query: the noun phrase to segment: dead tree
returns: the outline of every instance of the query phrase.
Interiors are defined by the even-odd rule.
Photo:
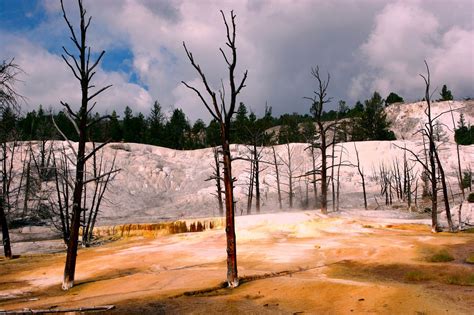
[[[53,160],[53,166],[55,170],[54,175],[55,189],[56,195],[51,197],[50,203],[51,205],[51,222],[62,234],[64,243],[67,245],[70,237],[70,233],[71,215],[70,211],[71,205],[71,192],[74,188],[74,184],[70,181],[71,177],[68,159],[65,147],[63,145],[61,151],[57,154]],[[59,223],[55,219],[59,217]],[[55,206],[55,205],[57,205],[57,210]]]
[[[272,146],[273,158],[274,165],[275,169],[276,182],[277,186],[277,190],[279,206],[279,209],[282,209],[282,198],[281,194],[280,177],[277,159],[277,154],[276,154],[274,146]]]
[[[1,182],[0,201],[0,217],[2,232],[2,241],[4,249],[4,254],[7,259],[11,259],[12,257],[11,244],[9,234],[7,215],[10,211],[11,204],[9,198],[10,200],[11,191],[10,189],[12,180],[12,176],[13,162],[15,151],[15,143],[9,143],[6,141],[2,141],[0,144],[0,178]]]
[[[251,214],[251,210],[253,195],[253,191],[255,188],[255,198],[256,212],[260,214],[261,204],[260,177],[260,173],[266,169],[266,167],[263,167],[259,164],[272,164],[266,161],[263,161],[263,155],[264,145],[266,138],[265,131],[257,128],[247,128],[247,132],[249,137],[249,141],[247,145],[246,145],[249,150],[250,155],[248,159],[250,163],[249,184],[248,195],[247,214]]]
[[[213,152],[214,163],[211,167],[213,168],[213,172],[209,178],[205,181],[214,180],[215,182],[216,187],[216,191],[215,195],[217,199],[218,203],[219,210],[219,214],[221,217],[224,213],[223,209],[224,209],[223,201],[222,196],[223,192],[222,191],[222,187],[221,183],[222,181],[221,172],[221,168],[220,166],[221,162],[219,157],[220,151],[219,147],[214,147],[213,150],[212,148]]]
[[[286,158],[279,157],[281,161],[286,167],[286,177],[288,178],[288,182],[287,185],[288,189],[287,194],[288,192],[289,207],[293,209],[294,203],[294,183],[293,181],[296,177],[294,173],[295,172],[295,168],[293,163],[294,147],[292,148],[289,142],[285,144],[286,150]]]
[[[355,141],[354,143],[354,147],[356,155],[357,163],[355,166],[356,166],[359,174],[361,178],[361,182],[363,191],[364,204],[364,208],[367,210],[368,208],[367,203],[366,190],[365,179],[365,175],[363,170],[360,164],[359,153]]]
[[[336,186],[334,180],[335,165],[335,161],[336,155],[335,157],[336,138],[336,134],[337,132],[335,127],[333,130],[332,144],[331,149],[331,173],[330,177],[331,183],[332,203],[332,212],[336,211]],[[336,127],[337,125],[338,117],[336,120]]]
[[[339,211],[340,209],[340,170],[342,163],[342,156],[345,149],[343,144],[340,145],[341,148],[339,158],[339,162],[337,166],[337,173],[336,178],[337,176],[336,195],[336,211]]]
[[[317,128],[317,132],[319,136],[320,143],[317,145],[321,153],[321,166],[319,171],[321,179],[321,212],[326,215],[327,213],[328,176],[327,173],[328,172],[327,157],[328,159],[327,150],[333,143],[333,141],[328,139],[328,131],[336,125],[336,122],[330,122],[324,123],[322,120],[323,109],[324,105],[330,102],[331,98],[326,95],[330,80],[329,72],[326,80],[322,79],[319,72],[319,66],[312,68],[311,71],[312,76],[317,80],[317,88],[314,92],[314,97],[304,97],[312,102],[311,112],[313,115]],[[309,173],[318,171],[314,170]]]
[[[305,124],[303,128],[304,128],[305,141],[309,144],[304,150],[308,150],[311,158],[312,168],[313,172],[311,172],[311,183],[313,187],[314,208],[316,209],[317,207],[318,196],[317,183],[316,172],[313,171],[317,169],[316,160],[316,155],[315,153],[317,148],[316,135],[316,129],[312,121],[308,123],[310,124]]]
[[[2,242],[4,249],[4,254],[7,259],[12,258],[12,254],[7,215],[9,204],[8,200],[10,193],[9,188],[11,177],[11,169],[8,169],[8,146],[7,141],[12,140],[8,138],[12,131],[6,130],[1,125],[0,130],[0,143],[2,151],[0,158],[0,162],[3,167],[2,168],[1,177],[2,183],[0,195],[0,223],[2,230]],[[3,60],[0,66],[0,113],[2,116],[8,111],[19,110],[19,100],[24,98],[15,90],[14,86],[18,79],[18,75],[23,72],[20,67],[14,63],[14,58],[9,61]],[[12,167],[13,159],[13,151],[11,151],[10,161]]]
[[[432,116],[431,108],[430,77],[430,70],[427,62],[425,61],[427,76],[420,74],[425,83],[425,98],[427,105],[425,113],[427,120],[423,128],[418,131],[422,134],[424,139],[428,140],[428,159],[429,163],[422,161],[416,153],[406,148],[398,147],[407,151],[410,152],[413,157],[423,168],[426,173],[429,177],[429,181],[431,185],[431,198],[432,228],[432,232],[437,232],[441,230],[438,223],[438,175],[441,181],[441,182],[445,205],[445,209],[449,228],[452,232],[454,229],[451,216],[446,181],[443,167],[438,154],[438,149],[435,142],[435,132],[434,127],[436,119],[446,112],[440,114],[435,117]]]
[[[82,246],[86,247],[90,247],[93,237],[93,230],[95,226],[102,202],[104,200],[104,196],[109,184],[120,170],[115,168],[116,154],[108,166],[108,168],[102,152],[98,160],[96,155],[96,151],[93,151],[92,172],[90,179],[85,181],[86,188],[88,183],[94,184],[92,197],[89,201],[89,210],[87,214],[84,218]],[[89,199],[85,193],[84,200]],[[93,142],[94,148],[95,150],[95,145]],[[83,214],[86,214],[85,210]]]
[[[438,152],[438,150],[435,146],[435,150],[434,153],[437,165],[438,166],[439,176],[441,183],[441,187],[443,195],[444,202],[446,215],[448,223],[449,229],[452,232],[454,232],[454,226],[452,220],[451,212],[450,208],[448,192],[446,178],[445,174],[444,169],[440,160]]]
[[[0,66],[0,111],[3,113],[4,110],[8,109],[16,111],[19,109],[19,101],[25,99],[22,95],[18,93],[14,86],[19,81],[18,76],[19,74],[23,73],[23,72],[19,65],[15,63],[14,58],[10,60],[3,60]]]
[[[80,23],[79,32],[76,32],[68,18],[64,7],[63,0],[61,0],[61,7],[64,19],[69,29],[74,48],[77,49],[77,56],[70,52],[67,48],[63,46],[64,55],[62,57],[64,61],[72,72],[75,78],[80,82],[81,90],[81,105],[78,111],[74,112],[68,103],[61,102],[65,109],[64,111],[66,115],[70,120],[79,136],[77,151],[75,153],[75,161],[76,167],[73,194],[72,209],[72,217],[70,233],[68,242],[62,289],[67,290],[73,287],[74,283],[79,233],[81,222],[81,214],[84,209],[81,208],[84,185],[85,172],[84,168],[87,160],[91,158],[95,152],[107,144],[105,143],[101,144],[92,151],[86,154],[86,143],[89,129],[100,120],[107,118],[109,116],[103,116],[95,120],[90,120],[89,116],[95,104],[89,107],[89,103],[104,91],[111,87],[111,84],[93,91],[96,85],[92,84],[92,79],[96,73],[95,70],[106,51],[101,52],[95,61],[91,60],[91,49],[86,42],[86,35],[91,22],[91,17],[86,18],[86,12],[82,0],[78,0]],[[66,138],[62,132],[58,129],[59,132]]]
[[[253,197],[254,178],[255,174],[254,169],[254,164],[252,161],[250,165],[249,178],[248,186],[247,201],[247,215],[250,215],[251,213]]]
[[[184,42],[183,43],[187,56],[195,70],[197,71],[211,100],[210,104],[198,89],[182,81],[185,86],[194,91],[212,116],[220,124],[220,132],[223,157],[226,216],[227,259],[227,282],[229,287],[234,288],[239,285],[237,266],[236,241],[234,217],[235,213],[235,207],[233,191],[233,181],[231,164],[232,160],[230,149],[230,134],[232,118],[235,111],[237,96],[245,86],[245,82],[247,77],[247,71],[245,71],[242,79],[238,85],[235,83],[235,70],[237,62],[236,37],[236,31],[235,16],[232,10],[230,14],[231,20],[230,26],[222,10],[220,10],[226,29],[226,44],[231,52],[230,56],[220,47],[220,51],[228,67],[229,82],[230,88],[230,99],[227,104],[225,89],[223,83],[221,88],[217,93],[212,90],[199,64],[197,64],[192,53],[187,48]]]
[[[383,163],[380,163],[378,171],[374,171],[373,174],[375,174],[375,180],[379,182],[380,188],[380,194],[385,197],[385,206],[392,205],[392,171],[387,168]]]
[[[403,196],[405,201],[406,199],[408,209],[412,210],[413,194],[415,194],[414,198],[415,206],[417,208],[417,200],[418,178],[418,172],[414,173],[415,164],[410,165],[407,158],[405,150],[403,158]],[[416,186],[413,188],[414,181]]]
[[[314,143],[311,143],[309,147],[311,159],[312,167],[313,172],[311,174],[312,178],[311,182],[313,187],[314,203],[314,208],[318,207],[317,206],[318,198],[318,194],[316,172],[313,171],[317,168],[316,161],[315,151],[316,147]]]
[[[465,198],[465,194],[463,182],[463,177],[461,164],[460,155],[459,145],[456,141],[457,164],[458,182],[462,195],[462,199],[464,200]],[[450,102],[449,104],[451,112],[451,116],[453,125],[453,130],[457,129],[456,128],[453,111],[452,110]]]

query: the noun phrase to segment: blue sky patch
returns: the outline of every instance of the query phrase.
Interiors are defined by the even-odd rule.
[[[25,31],[33,29],[43,22],[46,18],[46,13],[42,6],[40,1],[32,0],[2,0],[0,3],[0,18],[2,26],[2,29],[13,32]]]

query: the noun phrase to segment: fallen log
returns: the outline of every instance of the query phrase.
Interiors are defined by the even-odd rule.
[[[39,309],[33,309],[25,308],[22,310],[14,310],[10,311],[0,310],[0,315],[12,315],[35,314],[49,314],[56,313],[79,312],[87,312],[108,311],[113,309],[116,307],[113,305],[106,305],[102,306],[81,307],[75,308],[61,308]]]

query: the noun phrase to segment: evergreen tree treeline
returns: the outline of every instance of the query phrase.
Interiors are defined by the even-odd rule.
[[[90,131],[89,140],[99,142],[111,141],[116,142],[128,142],[149,144],[176,149],[195,149],[216,146],[219,142],[219,125],[214,119],[207,124],[199,118],[192,126],[183,110],[178,108],[174,109],[168,119],[160,104],[156,100],[147,116],[139,112],[134,112],[128,105],[122,114],[112,111],[109,119],[102,120]],[[277,118],[272,115],[272,108],[267,106],[263,117],[258,118],[254,113],[248,110],[245,104],[240,103],[234,119],[231,143],[248,144],[254,142],[258,134],[259,145],[265,145],[292,142],[307,142],[314,134],[315,130],[312,116],[308,114],[284,114]],[[339,119],[349,119],[353,121],[351,130],[346,129],[340,132],[346,135],[340,139],[347,140],[394,140],[394,134],[388,129],[389,125],[383,112],[384,101],[376,91],[370,100],[365,101],[365,105],[359,102],[352,108],[347,107],[344,101],[340,101],[338,110],[330,110],[322,114],[322,120],[327,121]],[[38,109],[19,116],[7,111],[2,114],[1,121],[2,125],[19,131],[21,140],[41,140],[45,139],[62,140],[53,124],[52,115],[57,125],[70,140],[77,141],[77,134],[64,113],[47,111],[40,105]],[[272,132],[272,127],[281,126]]]

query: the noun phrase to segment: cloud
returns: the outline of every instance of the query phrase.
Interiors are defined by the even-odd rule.
[[[473,53],[472,49],[474,29],[462,29],[455,25],[451,25],[446,28],[441,28],[439,19],[435,14],[420,6],[418,2],[399,1],[393,4],[388,4],[375,18],[375,25],[367,40],[360,47],[361,61],[366,65],[366,69],[352,79],[350,90],[350,96],[354,98],[363,98],[376,89],[384,96],[393,91],[402,95],[407,99],[419,99],[424,96],[423,81],[418,74],[425,73],[424,59],[429,63],[434,87],[447,83],[458,96],[466,95],[471,92],[474,85],[473,68]]]
[[[310,105],[302,98],[312,94],[316,84],[310,74],[311,67],[319,65],[322,72],[331,72],[330,96],[335,100],[329,105],[335,108],[340,98],[351,104],[368,97],[376,89],[385,97],[392,90],[409,99],[421,99],[423,82],[417,74],[424,71],[423,59],[427,59],[432,69],[433,82],[439,86],[446,83],[456,97],[472,96],[473,76],[473,23],[469,8],[473,6],[472,0],[456,0],[448,2],[362,0],[358,1],[338,0],[332,1],[314,0],[288,1],[283,0],[235,1],[205,0],[201,1],[141,0],[84,0],[88,13],[93,16],[89,39],[93,48],[98,51],[104,49],[111,52],[104,58],[114,58],[114,50],[131,52],[127,56],[131,73],[99,70],[97,78],[99,84],[114,84],[114,88],[103,96],[100,103],[117,107],[119,112],[127,104],[136,112],[140,110],[146,115],[154,100],[158,100],[164,108],[171,106],[183,108],[191,120],[209,117],[197,96],[182,86],[181,81],[198,83],[197,74],[187,59],[182,44],[184,40],[213,86],[220,86],[220,80],[228,77],[225,63],[218,49],[225,46],[225,30],[219,8],[228,14],[232,8],[236,14],[238,62],[236,76],[240,79],[245,69],[249,71],[247,86],[238,98],[259,115],[263,113],[265,104],[272,106],[275,115],[290,112],[308,113]],[[31,103],[47,102],[57,106],[59,99],[77,93],[72,77],[58,55],[63,44],[69,45],[67,29],[61,15],[58,0],[43,0],[46,19],[31,31],[15,34],[16,40],[7,45],[9,50],[21,55],[31,74],[25,81]],[[74,16],[77,9],[72,2],[66,2],[68,11]],[[22,41],[31,46],[24,52]],[[44,67],[41,72],[34,69]]]
[[[40,104],[47,108],[60,109],[60,101],[68,102],[73,108],[78,108],[80,103],[80,85],[60,56],[51,53],[40,46],[25,39],[16,36],[0,33],[1,40],[8,44],[3,48],[6,55],[15,57],[15,62],[19,64],[25,73],[21,78],[22,82],[18,86],[19,93],[27,97],[27,102],[25,111],[35,109]],[[147,91],[138,85],[129,83],[126,75],[118,72],[106,72],[99,67],[93,81],[98,88],[111,84],[111,88],[96,98],[97,103],[96,110],[100,112],[110,112],[113,108],[122,111],[127,104],[134,104],[138,110],[147,110],[152,99]]]

